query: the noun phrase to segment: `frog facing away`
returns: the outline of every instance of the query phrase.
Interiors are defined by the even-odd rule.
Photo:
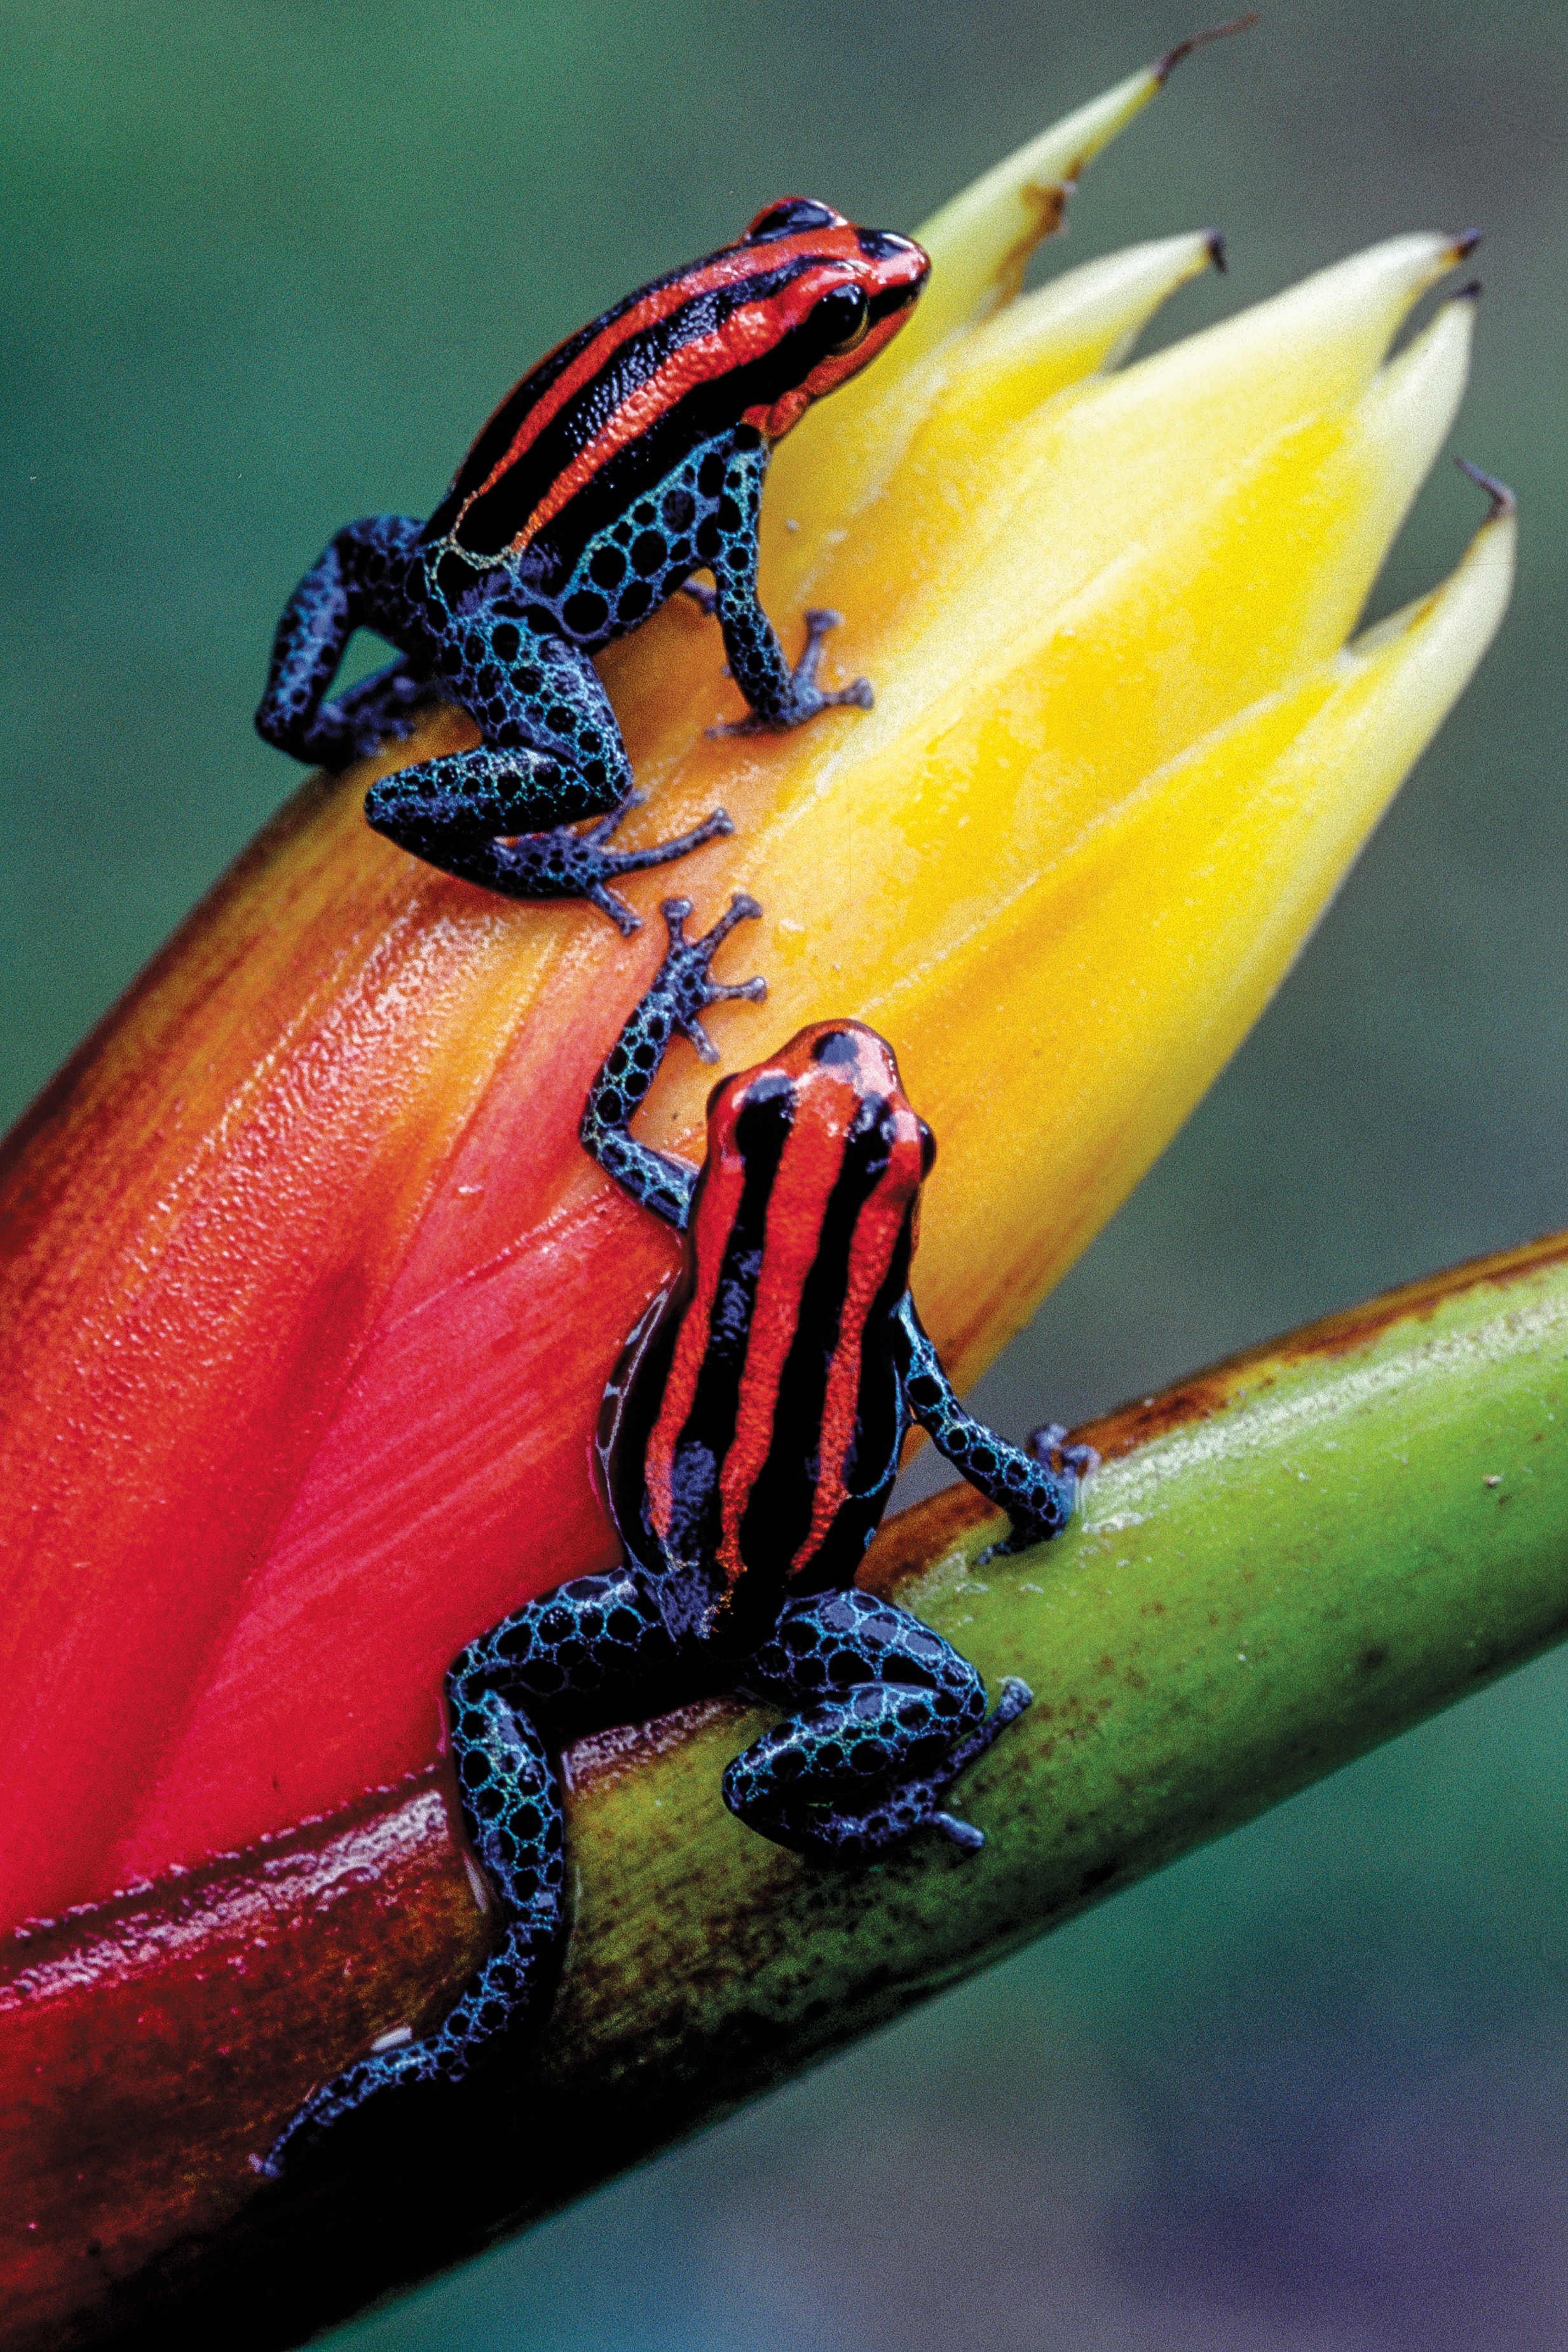
[[[575,1580],[528,1603],[464,1649],[445,1677],[452,1749],[467,1836],[497,1898],[497,1944],[434,2032],[370,2054],[315,2091],[261,2167],[275,2177],[331,2123],[399,2084],[458,2080],[532,2015],[543,2020],[563,1927],[564,1834],[556,1753],[584,1731],[647,1717],[727,1686],[788,1711],[725,1771],[721,1790],[732,1812],[769,1839],[808,1855],[854,1863],[930,1824],[969,1851],[984,1835],[945,1808],[949,1785],[1030,1701],[1023,1683],[1009,1679],[989,1716],[980,1674],[917,1617],[852,1583],[889,1497],[912,1415],[963,1475],[1011,1516],[1006,1551],[1055,1535],[1066,1522],[1087,1454],[1053,1425],[1015,1449],[967,1413],[947,1381],[907,1288],[922,1187],[935,1143],[902,1092],[892,1050],[854,1021],[821,1022],[709,1096],[707,1150],[701,1169],[634,1139],[629,1128],[677,1033],[715,1059],[699,1016],[718,999],[763,995],[762,982],[726,986],[708,978],[715,947],[757,904],[740,896],[705,939],[683,938],[688,901],[666,901],[669,954],[595,1079],[580,1127],[583,1144],[628,1192],[685,1235],[682,1268],[643,1315],[606,1391],[596,1446],[604,1488],[627,1557],[619,1570]]]
[[[792,728],[832,704],[871,705],[865,680],[829,692],[815,682],[823,635],[839,615],[809,611],[805,653],[791,669],[757,595],[758,513],[770,448],[817,399],[862,369],[904,323],[930,269],[926,255],[911,239],[856,226],[823,203],[793,197],[760,213],[739,241],[641,289],[559,346],[519,382],[488,421],[431,518],[374,516],[342,529],[297,589],[281,619],[256,726],[267,741],[303,760],[338,769],[409,730],[413,707],[435,694],[465,709],[484,739],[478,748],[420,762],[378,782],[366,797],[368,821],[399,845],[450,873],[516,898],[587,897],[629,934],[639,920],[611,884],[617,876],[678,857],[730,825],[722,810],[684,836],[633,853],[606,845],[635,795],[619,726],[591,658],[706,567],[716,587],[689,592],[719,619],[730,670],[751,709],[746,727]],[[401,658],[330,702],[324,700],[352,635],[362,626],[390,641]],[[567,829],[587,816],[601,820],[581,836]]]

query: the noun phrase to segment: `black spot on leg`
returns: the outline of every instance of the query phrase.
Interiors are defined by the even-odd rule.
[[[586,636],[596,635],[607,621],[609,609],[604,597],[591,590],[580,590],[567,600],[562,609],[566,625],[576,635]]]

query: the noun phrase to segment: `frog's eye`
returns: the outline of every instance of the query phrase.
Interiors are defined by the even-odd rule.
[[[862,288],[843,282],[822,296],[813,307],[812,322],[816,333],[822,338],[826,354],[837,356],[853,351],[865,337],[869,324],[869,303]]]
[[[936,1139],[932,1130],[924,1119],[918,1119],[921,1150],[922,1170],[922,1178],[928,1176],[936,1157]]]
[[[748,226],[741,242],[753,242],[786,236],[807,229],[830,227],[837,224],[839,217],[831,208],[814,200],[793,198],[779,202],[759,213]]]

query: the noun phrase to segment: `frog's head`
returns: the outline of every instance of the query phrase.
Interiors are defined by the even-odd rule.
[[[841,1020],[810,1024],[757,1066],[719,1082],[708,1098],[708,1144],[698,1220],[716,1220],[727,1232],[743,1193],[765,1193],[768,1255],[796,1262],[795,1282],[803,1282],[811,1265],[821,1266],[821,1278],[852,1286],[866,1307],[890,1277],[901,1290],[914,1247],[920,1187],[935,1159],[936,1139],[904,1095],[894,1051],[877,1033],[858,1022]]]
[[[855,374],[888,343],[907,318],[929,275],[930,260],[919,244],[894,233],[858,227],[831,207],[817,200],[792,196],[771,205],[757,215],[733,252],[752,255],[767,271],[766,327],[771,348],[767,373],[769,396],[745,410],[744,419],[773,441],[788,432],[812,402]]]

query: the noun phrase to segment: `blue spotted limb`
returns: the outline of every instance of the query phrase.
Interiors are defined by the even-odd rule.
[[[681,1662],[660,1618],[631,1573],[623,1571],[579,1579],[527,1605],[463,1649],[446,1675],[445,1696],[464,1829],[496,1896],[501,1928],[498,1942],[434,2032],[373,2052],[314,2090],[256,2169],[277,2179],[319,2146],[330,2126],[368,2104],[420,2084],[453,2084],[501,2049],[509,2034],[535,2012],[547,2015],[563,1926],[563,1824],[557,1749],[587,1727],[646,1713],[650,1690],[673,1706],[684,1696]]]
[[[706,1062],[718,1057],[699,1017],[704,1008],[731,998],[758,1003],[767,997],[766,981],[758,976],[739,984],[715,983],[708,971],[716,950],[738,922],[760,917],[761,907],[747,894],[736,893],[726,913],[705,936],[687,941],[683,928],[693,908],[684,897],[664,900],[661,909],[670,940],[667,953],[649,990],[632,1012],[591,1086],[580,1128],[580,1140],[594,1159],[637,1201],[680,1232],[685,1231],[698,1172],[695,1164],[637,1141],[628,1130],[677,1034],[685,1034]]]
[[[894,1604],[852,1588],[802,1598],[787,1604],[773,1635],[747,1661],[738,1681],[748,1694],[797,1705],[801,1710],[763,1735],[727,1768],[722,1785],[725,1801],[741,1820],[777,1843],[816,1856],[845,1861],[865,1860],[925,1825],[936,1826],[968,1852],[984,1843],[983,1832],[946,1812],[941,1801],[953,1781],[1032,1700],[1026,1684],[1009,1677],[989,1717],[980,1673],[936,1632]]]
[[[477,748],[415,763],[378,781],[366,795],[367,822],[402,848],[449,873],[512,898],[587,898],[630,936],[641,919],[612,886],[618,877],[675,859],[734,828],[722,808],[676,838],[633,852],[608,847],[610,836],[638,799],[615,716],[588,652],[556,631],[548,611],[493,594],[461,613],[443,609],[441,628],[433,626],[440,599],[429,582],[421,524],[412,518],[382,515],[341,530],[291,597],[279,625],[256,729],[275,747],[334,770],[373,752],[386,737],[406,738],[415,709],[438,696],[460,701],[486,738]],[[323,699],[351,637],[361,625],[379,629],[404,646],[402,659],[332,701]],[[588,817],[602,820],[580,836],[569,829]]]
[[[719,620],[730,671],[750,707],[747,718],[709,729],[713,736],[792,729],[831,707],[873,708],[874,697],[869,681],[861,677],[843,688],[827,691],[816,683],[823,640],[843,616],[824,607],[806,611],[807,643],[800,661],[791,668],[757,593],[758,517],[769,453],[764,448],[738,448],[727,465],[720,516],[723,541],[710,562],[716,590],[688,587],[687,593]]]
[[[1025,1449],[1013,1446],[965,1410],[951,1384],[907,1292],[895,1318],[895,1347],[908,1406],[943,1454],[967,1482],[1008,1511],[1012,1524],[1008,1537],[988,1549],[982,1559],[1022,1550],[1060,1533],[1072,1513],[1079,1478],[1098,1463],[1092,1448],[1065,1445],[1066,1428],[1053,1423],[1032,1433]]]

